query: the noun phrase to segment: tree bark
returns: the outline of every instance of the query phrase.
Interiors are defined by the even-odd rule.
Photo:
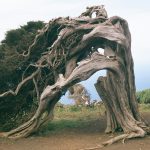
[[[9,132],[1,133],[0,136],[4,137],[15,138],[25,137],[38,130],[39,127],[50,118],[51,120],[53,117],[53,110],[55,105],[62,95],[64,95],[68,88],[75,84],[87,79],[96,72],[100,70],[107,69],[107,77],[100,77],[95,85],[98,92],[104,102],[107,112],[107,124],[106,133],[113,132],[121,128],[126,133],[102,144],[107,145],[123,138],[144,137],[149,131],[149,127],[146,126],[139,113],[138,106],[135,94],[136,89],[135,87],[134,70],[133,61],[131,53],[131,37],[127,22],[123,19],[117,16],[109,18],[99,17],[104,7],[94,6],[89,9],[95,11],[96,10],[98,15],[95,19],[95,21],[91,18],[86,19],[88,16],[81,16],[75,19],[63,18],[59,18],[52,21],[46,26],[36,38],[33,44],[29,48],[28,53],[25,55],[28,57],[35,52],[36,48],[40,49],[39,46],[41,43],[40,39],[44,40],[44,49],[48,49],[48,52],[42,55],[40,59],[34,63],[38,70],[38,72],[32,74],[21,82],[21,87],[29,80],[34,79],[39,75],[40,76],[41,70],[46,67],[49,72],[48,76],[49,81],[45,83],[45,87],[40,95],[38,89],[35,79],[34,81],[38,97],[40,97],[40,102],[37,110],[34,116],[30,120],[19,127]],[[16,90],[15,92],[11,91],[6,92],[0,95],[1,98],[10,94],[16,94],[20,91]],[[103,48],[105,56],[98,53],[98,48]],[[53,36],[54,34],[54,38],[45,38]]]

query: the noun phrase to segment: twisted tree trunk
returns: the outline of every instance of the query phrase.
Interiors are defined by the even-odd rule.
[[[131,53],[131,37],[127,22],[123,19],[117,16],[109,18],[107,18],[107,14],[103,6],[94,6],[86,9],[89,9],[79,17],[74,19],[66,18],[60,18],[50,21],[36,37],[34,43],[29,48],[26,54],[24,52],[23,56],[35,61],[34,67],[39,69],[24,79],[18,86],[15,92],[10,91],[0,94],[0,98],[11,94],[16,95],[26,82],[33,79],[37,93],[37,97],[39,97],[40,101],[38,108],[34,116],[30,120],[19,127],[9,132],[1,133],[2,137],[16,138],[25,137],[38,130],[41,125],[49,119],[52,119],[54,106],[60,98],[67,90],[71,86],[81,81],[88,79],[91,75],[100,70],[107,69],[107,77],[100,77],[95,85],[98,92],[104,102],[107,112],[107,125],[106,132],[113,132],[120,128],[124,131],[124,134],[102,144],[107,145],[117,141],[120,139],[138,137],[142,137],[149,132],[149,127],[146,126],[139,113],[135,92],[135,86],[133,65],[133,61]],[[38,76],[41,76],[41,72],[44,68],[47,73],[44,89],[43,87],[39,92],[35,79],[39,80]],[[38,58],[31,57],[34,52],[41,52],[40,49],[45,50],[49,50],[44,53],[42,53],[40,58],[38,53]],[[105,56],[98,53],[98,48],[103,48]],[[92,13],[96,11],[97,15],[97,18],[91,18]]]
[[[107,126],[105,132],[107,133],[114,132],[117,130],[123,130],[125,134],[117,137],[108,141],[102,144],[106,145],[117,141],[121,139],[137,137],[143,137],[146,135],[145,134],[149,133],[149,130],[141,117],[138,109],[138,105],[136,97],[136,93],[133,63],[133,61],[131,53],[131,39],[130,34],[127,23],[123,20],[118,21],[117,17],[113,17],[113,19],[112,23],[115,23],[115,26],[123,32],[126,38],[126,46],[124,47],[120,46],[122,45],[117,44],[115,54],[115,58],[119,58],[119,62],[121,62],[118,69],[118,72],[114,72],[113,70],[108,70],[107,72],[107,76],[105,77],[99,77],[96,84],[95,83],[95,87],[99,95],[102,99],[106,108],[107,124]],[[113,51],[112,47],[109,47],[109,52],[113,52]],[[116,21],[118,22],[116,25]]]

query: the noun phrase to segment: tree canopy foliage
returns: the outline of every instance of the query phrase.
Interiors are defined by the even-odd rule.
[[[101,144],[100,147],[109,145],[120,140],[129,139],[137,137],[144,137],[145,135],[150,133],[150,128],[141,118],[136,97],[135,78],[134,74],[133,61],[131,50],[131,36],[127,21],[117,16],[115,16],[108,18],[104,5],[87,7],[86,11],[76,18],[62,17],[52,20],[42,28],[36,36],[33,42],[26,51],[22,49],[22,53],[18,50],[14,50],[15,55],[20,57],[14,57],[15,63],[13,68],[14,74],[16,73],[18,77],[13,79],[12,82],[6,82],[9,84],[15,81],[19,83],[15,91],[12,85],[12,90],[6,91],[0,95],[0,97],[15,95],[21,102],[10,106],[17,109],[17,105],[19,104],[19,108],[17,113],[23,110],[20,106],[21,103],[26,106],[27,102],[32,104],[27,106],[33,106],[35,97],[39,100],[39,104],[37,110],[31,118],[23,124],[8,132],[0,133],[0,137],[17,138],[26,137],[37,131],[42,124],[53,119],[53,111],[55,105],[71,86],[84,80],[86,80],[97,71],[106,69],[108,74],[104,77],[100,76],[95,85],[96,90],[101,97],[106,108],[107,122],[107,126],[105,132],[109,133],[120,130],[123,130],[124,134],[113,138]],[[98,48],[104,48],[104,55],[102,55],[98,52]],[[92,18],[93,12],[96,12],[96,17]],[[22,76],[20,77],[20,72],[22,72]],[[27,58],[22,58],[23,55]],[[9,56],[12,58],[13,54]],[[18,97],[16,96],[22,96],[22,98]],[[5,103],[3,107],[7,106]]]
[[[27,25],[20,26],[20,28],[11,30],[6,32],[6,34],[5,39],[1,41],[0,48],[0,93],[10,89],[15,89],[17,84],[22,80],[22,75],[24,71],[24,70],[31,62],[26,57],[22,57],[20,54],[27,50],[29,46],[33,41],[38,31],[38,30],[42,29],[45,24],[41,21],[33,22],[35,21],[31,21],[26,24]],[[34,96],[33,86],[32,83],[27,83],[29,84],[25,86],[26,88],[20,91],[20,93],[16,96],[9,96],[4,98],[0,98],[0,117],[1,115],[0,123],[0,127],[4,129],[5,130],[10,130],[11,128],[16,126],[21,123],[19,118],[26,115],[24,118],[31,115],[25,113],[29,111],[34,112],[30,110],[33,109],[36,105],[36,100],[33,98]],[[32,71],[32,69],[28,69],[27,74]],[[5,120],[10,121],[6,123],[5,124]]]

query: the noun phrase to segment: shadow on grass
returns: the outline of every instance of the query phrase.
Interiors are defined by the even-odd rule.
[[[62,133],[64,131],[68,131],[69,129],[74,130],[75,128],[75,130],[79,129],[80,130],[87,127],[89,125],[89,121],[83,120],[69,120],[63,119],[61,120],[55,120],[46,124],[47,125],[42,126],[40,130],[36,133],[36,135],[41,136],[46,136],[51,134]]]
[[[48,122],[44,125],[41,128],[35,135],[40,136],[47,136],[53,134],[60,134],[63,132],[71,131],[72,132],[86,132],[86,133],[90,132],[94,132],[95,130],[96,129],[100,127],[99,122],[101,121],[99,120],[103,115],[104,117],[104,113],[105,109],[102,107],[94,107],[90,108],[84,107],[68,106],[64,108],[56,108],[55,111],[55,117],[53,121],[49,122]]]

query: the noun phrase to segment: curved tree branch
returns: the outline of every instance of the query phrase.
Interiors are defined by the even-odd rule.
[[[103,6],[93,6],[89,8],[77,18],[73,19],[68,18],[58,18],[51,21],[46,25],[36,37],[24,56],[28,56],[32,60],[32,53],[38,53],[38,57],[34,58],[34,63],[38,67],[37,71],[33,73],[21,82],[20,82],[15,91],[8,91],[0,95],[1,98],[10,94],[16,95],[24,84],[32,78],[34,83],[37,94],[40,100],[39,106],[34,116],[30,120],[19,127],[9,132],[3,133],[0,135],[11,138],[16,138],[25,137],[36,131],[48,118],[49,115],[52,119],[53,110],[55,105],[62,95],[64,95],[69,87],[79,82],[87,79],[92,75],[99,70],[106,69],[108,75],[96,83],[97,90],[102,99],[103,100],[107,110],[107,119],[109,127],[107,131],[111,132],[115,131],[119,128],[123,129],[124,134],[114,138],[102,144],[103,145],[108,145],[125,138],[144,137],[148,132],[149,128],[142,119],[139,113],[135,92],[135,84],[133,62],[131,51],[131,37],[127,21],[121,18],[116,16],[109,18],[107,17],[107,13]],[[35,79],[36,76],[42,67],[49,79],[45,81],[46,88],[42,92],[40,96]],[[98,53],[98,48],[104,48],[104,55]],[[95,11],[97,15],[95,19],[90,18]]]
[[[14,95],[15,96],[16,96],[22,87],[25,83],[32,79],[39,73],[40,69],[37,69],[36,71],[29,76],[22,80],[18,85],[15,91],[10,90],[5,92],[1,94],[0,93],[0,97],[4,97],[10,94]]]

